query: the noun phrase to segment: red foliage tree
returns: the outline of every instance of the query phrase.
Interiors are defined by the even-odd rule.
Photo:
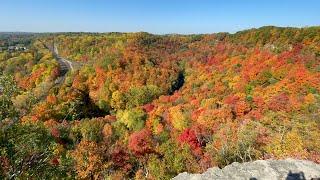
[[[139,156],[149,153],[152,151],[152,143],[151,134],[148,130],[144,129],[143,130],[136,132],[130,135],[129,140],[128,148],[136,155]]]
[[[235,105],[236,103],[237,102],[241,99],[239,97],[234,95],[231,95],[229,96],[224,99],[224,103],[225,103],[229,105]]]
[[[111,155],[111,159],[115,166],[118,168],[128,171],[132,167],[129,161],[130,160],[130,156],[129,154],[124,147],[120,145],[116,145],[114,149],[112,150]]]
[[[289,97],[284,93],[282,93],[278,95],[272,98],[273,99],[269,102],[269,106],[268,106],[270,110],[277,111],[285,111],[289,110]]]
[[[193,151],[193,152],[197,152],[197,154],[200,150],[201,152],[201,144],[200,144],[196,135],[195,131],[189,128],[187,130],[186,128],[178,138],[179,142],[182,144],[188,144]]]
[[[147,113],[151,112],[154,108],[155,106],[154,105],[149,103],[149,104],[144,105],[143,108]]]

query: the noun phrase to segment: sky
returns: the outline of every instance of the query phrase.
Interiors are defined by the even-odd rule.
[[[0,32],[10,32],[14,31],[33,32],[135,32],[142,31],[157,34],[177,33],[181,34],[227,32],[233,33],[240,30],[251,28],[256,28],[267,25],[299,27],[313,26],[320,25],[320,0],[0,0]]]

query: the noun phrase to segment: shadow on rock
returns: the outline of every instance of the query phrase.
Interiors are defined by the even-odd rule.
[[[286,178],[286,180],[306,180],[306,179],[303,172],[296,173],[292,173],[290,170]]]

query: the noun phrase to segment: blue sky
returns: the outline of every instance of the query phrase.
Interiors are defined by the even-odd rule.
[[[185,34],[196,33],[231,32],[235,32],[244,29],[263,26],[267,25],[300,27],[320,25],[320,0],[0,0],[0,31],[56,32],[76,31],[105,32],[129,32],[144,31],[158,34],[173,33],[181,33]]]

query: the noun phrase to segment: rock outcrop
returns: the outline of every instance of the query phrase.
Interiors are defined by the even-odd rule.
[[[235,179],[258,180],[277,180],[281,179],[288,180],[310,180],[308,179],[320,180],[320,165],[310,161],[290,159],[284,160],[258,160],[253,162],[239,163],[235,162],[221,169],[217,167],[211,168],[202,174],[189,174],[185,172],[180,174],[172,179],[175,180],[218,180]]]

